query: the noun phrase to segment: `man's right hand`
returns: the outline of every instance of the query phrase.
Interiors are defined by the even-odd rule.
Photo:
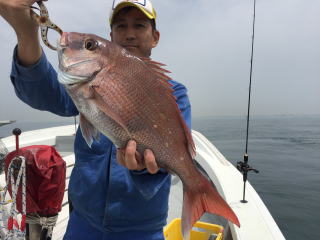
[[[18,57],[20,64],[25,66],[29,66],[37,62],[41,56],[42,50],[39,42],[38,33],[38,26],[35,20],[31,17],[30,12],[30,6],[36,2],[36,0],[0,0],[0,15],[12,26],[16,33],[18,42]]]

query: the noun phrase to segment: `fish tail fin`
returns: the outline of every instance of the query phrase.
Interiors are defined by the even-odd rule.
[[[235,224],[240,228],[240,224],[238,218],[230,207],[220,195],[217,191],[215,187],[201,174],[200,180],[201,182],[197,188],[193,189],[189,189],[186,187],[184,187],[184,197],[182,215],[182,231],[184,240],[189,240],[190,232],[195,222],[199,220],[202,215],[206,212],[218,215],[223,217],[227,219]]]

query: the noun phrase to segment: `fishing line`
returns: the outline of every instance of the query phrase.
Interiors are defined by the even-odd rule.
[[[251,96],[252,77],[253,59],[254,48],[255,32],[255,27],[256,7],[256,0],[254,0],[253,13],[252,35],[251,51],[250,72],[249,83],[248,104],[247,112],[246,131],[246,140],[245,149],[244,160],[242,163],[241,161],[237,163],[237,169],[243,173],[243,180],[244,184],[243,189],[243,197],[241,201],[243,203],[247,203],[247,200],[245,200],[245,195],[247,176],[249,171],[253,171],[256,173],[260,172],[259,171],[253,168],[248,165],[248,148],[249,128],[250,116]]]
[[[77,129],[77,121],[76,116],[74,116],[74,121],[75,133],[76,135]]]

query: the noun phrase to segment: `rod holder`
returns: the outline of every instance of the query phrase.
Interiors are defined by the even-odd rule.
[[[245,200],[246,180],[247,182],[248,173],[251,171],[255,171],[253,172],[258,173],[260,172],[256,169],[255,169],[248,165],[248,155],[246,152],[244,155],[244,160],[242,163],[241,161],[237,162],[237,169],[241,172],[243,173],[243,180],[244,184],[243,191],[243,199],[241,201],[242,203],[246,203],[249,201]]]

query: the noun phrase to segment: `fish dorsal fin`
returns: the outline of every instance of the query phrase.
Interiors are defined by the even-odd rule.
[[[172,88],[172,84],[168,81],[172,79],[168,76],[166,74],[171,72],[163,68],[163,67],[167,65],[157,62],[149,58],[140,57],[141,60],[149,67],[153,70],[153,71],[159,78],[164,84],[168,91],[169,96],[171,97],[174,102],[176,106],[176,110],[178,115],[186,137],[187,141],[188,150],[192,158],[193,159],[194,159],[196,154],[196,150],[194,142],[192,137],[191,132],[186,123],[181,115],[181,112],[177,103],[176,102],[176,98],[173,94],[174,90]]]
[[[194,158],[195,160],[196,152],[196,148],[192,137],[191,130],[192,129],[189,129],[186,123],[181,115],[181,112],[177,103],[177,109],[180,116],[180,121],[182,126],[187,140],[187,144],[189,153],[193,160]]]
[[[170,73],[172,73],[162,67],[167,65],[157,62],[149,58],[141,57],[140,58],[147,66],[158,78],[158,79],[162,84],[163,82],[162,87],[164,87],[165,91],[169,97],[171,97],[174,101],[176,104],[176,98],[173,94],[174,90],[172,88],[173,85],[169,82],[169,80],[173,80],[167,75],[165,74]],[[177,105],[178,111],[179,109]]]
[[[194,158],[195,160],[196,152],[196,148],[192,137],[191,130],[192,129],[189,129],[185,122],[183,118],[181,117],[183,127],[184,127],[185,134],[187,139],[188,145],[188,150],[193,160]]]
[[[169,83],[168,80],[171,80],[171,78],[165,74],[170,73],[172,73],[162,67],[166,66],[166,65],[159,62],[154,61],[149,58],[141,57],[139,58],[156,74],[159,78],[159,80],[163,81],[163,82],[171,87],[173,85]]]

